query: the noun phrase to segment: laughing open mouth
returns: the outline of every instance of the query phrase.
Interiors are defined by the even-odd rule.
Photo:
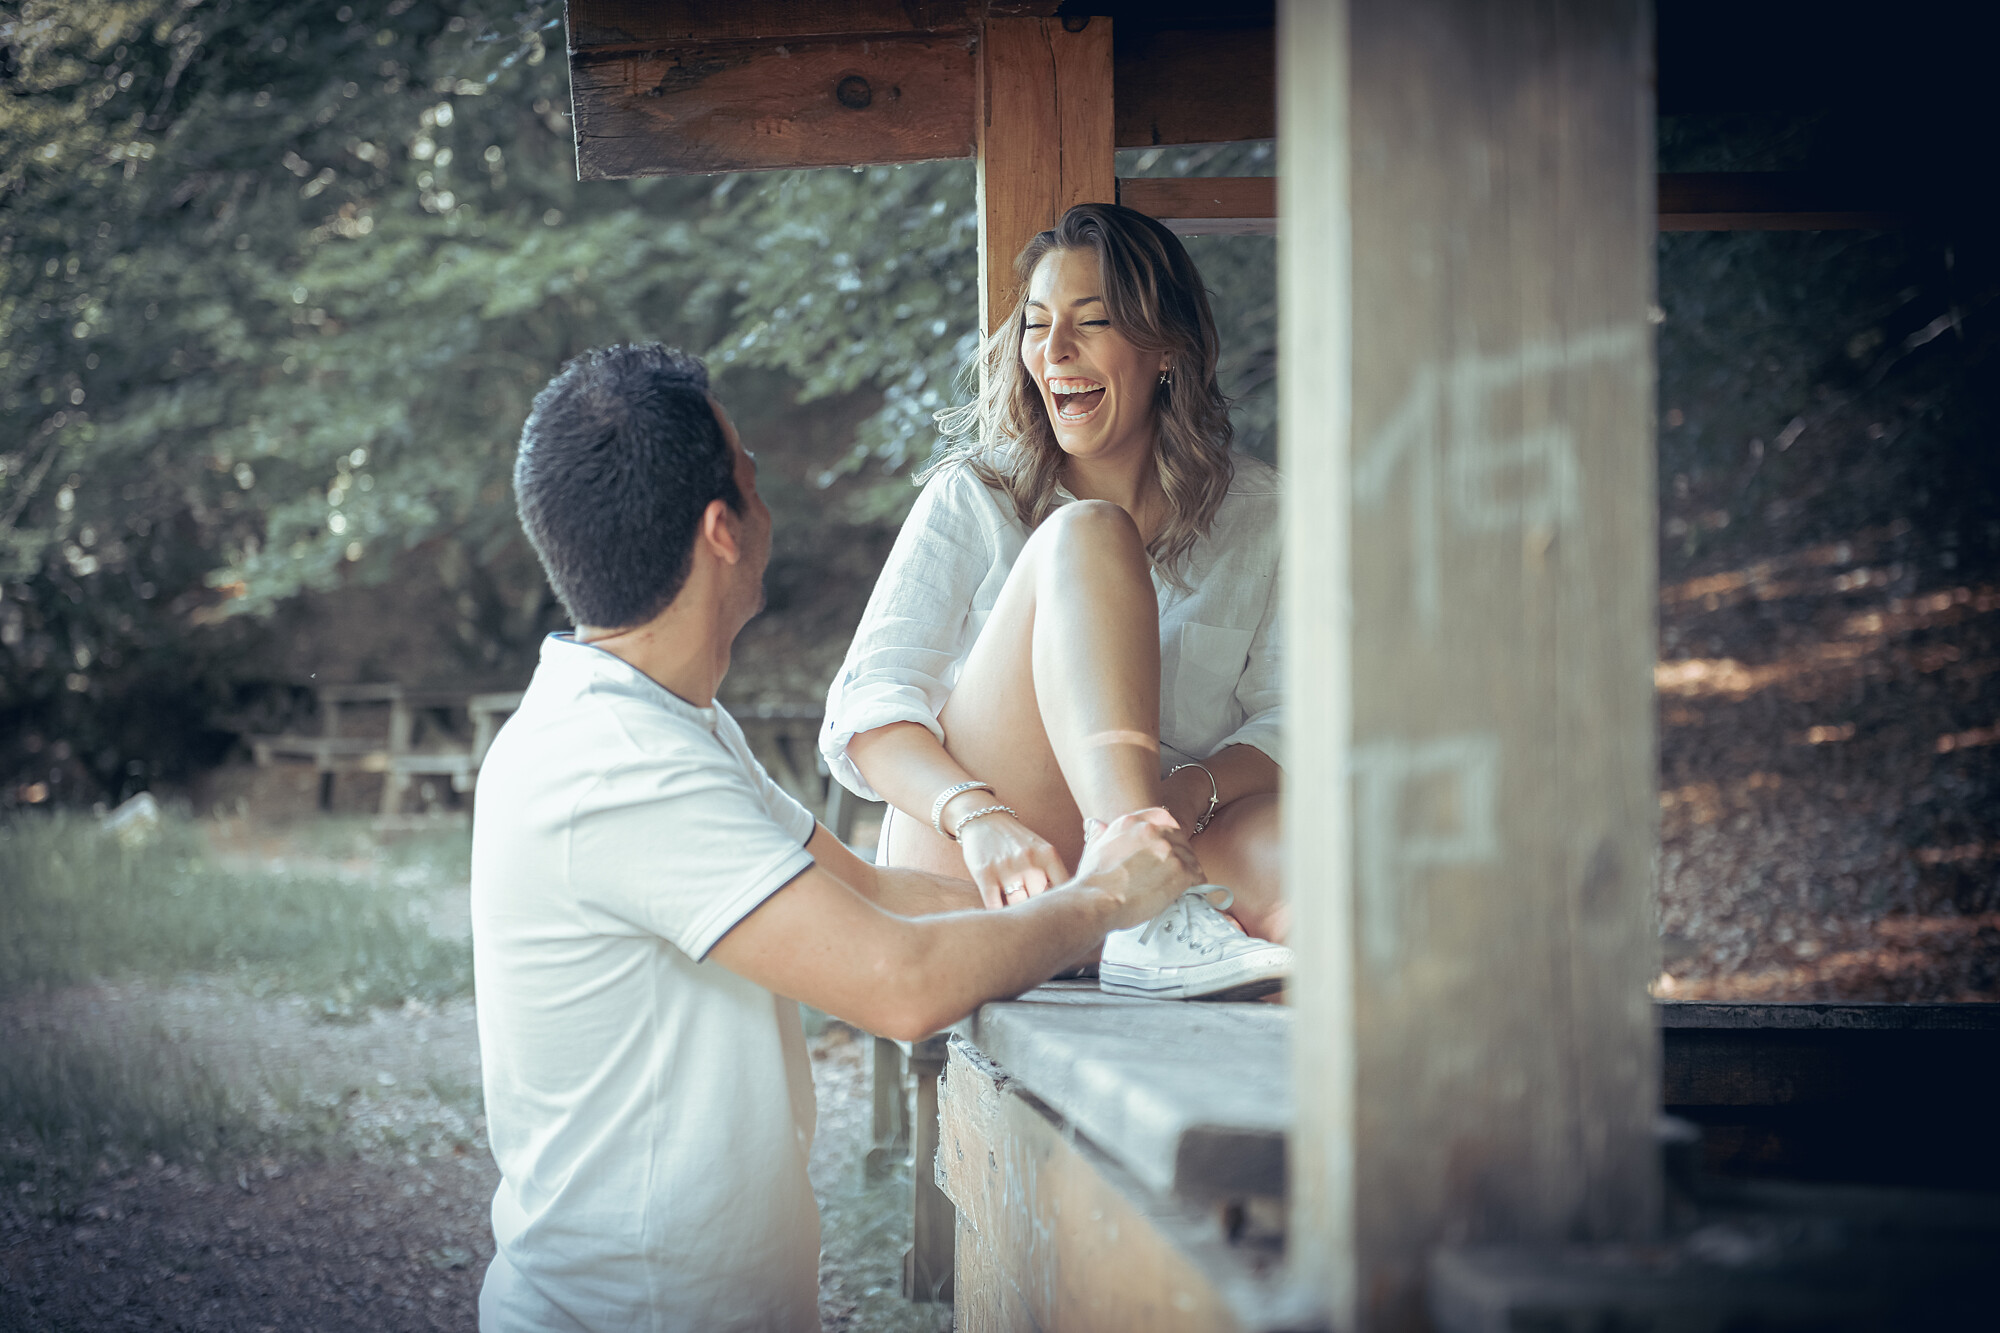
[[[1105,386],[1094,381],[1079,379],[1065,379],[1060,381],[1050,380],[1049,386],[1058,417],[1061,421],[1072,423],[1087,420],[1102,402],[1105,395]]]

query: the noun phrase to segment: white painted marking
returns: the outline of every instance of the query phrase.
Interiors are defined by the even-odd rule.
[[[1356,782],[1357,877],[1359,882],[1359,929],[1363,950],[1371,963],[1385,966],[1395,963],[1413,924],[1409,900],[1417,875],[1435,867],[1474,865],[1497,860],[1500,852],[1497,803],[1502,746],[1498,734],[1467,733],[1422,741],[1384,740],[1356,745],[1352,761]],[[1420,784],[1450,784],[1439,804],[1450,808],[1454,820],[1444,827],[1407,828],[1405,817],[1409,794]]]
[[[1444,521],[1449,515],[1453,531],[1469,536],[1516,532],[1541,526],[1552,533],[1581,515],[1582,470],[1572,432],[1558,422],[1512,437],[1496,437],[1487,420],[1495,397],[1505,391],[1531,392],[1535,379],[1579,370],[1597,363],[1632,357],[1635,370],[1646,345],[1646,331],[1637,324],[1587,332],[1569,340],[1528,343],[1508,354],[1464,354],[1443,367],[1432,364],[1421,367],[1404,399],[1358,454],[1352,476],[1356,508],[1378,508],[1388,500],[1396,474],[1408,464],[1413,598],[1423,629],[1434,634],[1441,619]]]

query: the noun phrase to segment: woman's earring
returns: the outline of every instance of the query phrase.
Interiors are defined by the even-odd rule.
[[[1167,371],[1162,371],[1158,380],[1158,385],[1162,387],[1170,386],[1171,382],[1171,374]]]

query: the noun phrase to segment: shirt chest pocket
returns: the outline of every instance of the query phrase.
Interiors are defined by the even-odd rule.
[[[1181,627],[1177,677],[1173,709],[1178,725],[1175,729],[1190,740],[1215,741],[1241,722],[1233,694],[1246,665],[1254,634],[1252,630],[1220,627],[1191,621]]]

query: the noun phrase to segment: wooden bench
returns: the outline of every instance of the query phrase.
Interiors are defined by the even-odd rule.
[[[2000,1052],[2000,1003],[1661,1003],[1657,1006],[1663,1039],[1663,1102],[1668,1112],[1701,1126],[1704,1167],[1716,1174],[1920,1188],[2000,1190]]]
[[[906,1275],[920,1297],[955,1299],[962,1327],[1316,1328],[1313,1304],[1283,1278],[1289,1136],[1294,1114],[1289,1048],[1296,1016],[1287,1006],[1174,1004],[1109,997],[1084,981],[1048,984],[1012,1002],[990,1004],[944,1039],[942,1083],[923,1097],[923,1042],[911,1050],[920,1098],[913,1132],[916,1227]],[[1895,1301],[1961,1302],[1972,1256],[2000,1239],[2000,1137],[1991,1132],[2000,1093],[2000,1004],[1701,1004],[1656,1004],[1664,1067],[1662,1152],[1673,1184],[1666,1242],[1679,1277],[1605,1251],[1585,1260],[1527,1248],[1473,1247],[1440,1251],[1431,1279],[1442,1328],[1498,1328],[1541,1308],[1609,1312],[1687,1310],[1721,1328],[1743,1312],[1812,1316],[1822,1287],[1872,1319]],[[1838,1232],[1831,1247],[1784,1242],[1772,1251],[1782,1282],[1735,1271],[1712,1255],[1765,1238]],[[925,1195],[933,1182],[951,1215],[948,1233]]]
[[[336,777],[343,774],[382,774],[384,779],[380,807],[382,817],[396,816],[410,781],[424,777],[446,778],[457,793],[473,791],[480,765],[502,721],[520,704],[521,692],[480,693],[411,689],[396,683],[321,686],[315,692],[321,734],[253,735],[247,738],[256,764],[264,768],[283,760],[310,762],[320,776],[319,808],[331,810]],[[351,731],[355,710],[386,711],[384,729],[357,735]],[[456,720],[462,712],[469,722],[470,740],[463,739]],[[418,745],[420,730],[426,743]]]

